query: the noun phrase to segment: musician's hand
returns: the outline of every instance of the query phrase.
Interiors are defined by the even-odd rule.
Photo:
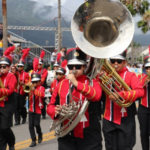
[[[74,74],[68,74],[67,77],[68,81],[69,79],[71,83],[76,87],[77,87],[78,83],[78,82],[75,77]]]
[[[119,98],[117,94],[115,92],[113,96],[113,94],[109,95],[109,99],[115,102],[116,100],[117,102],[117,98]],[[115,95],[115,96],[114,97],[114,95]]]
[[[25,84],[21,81],[19,81],[20,86],[21,85],[23,85]]]
[[[35,87],[33,86],[31,86],[31,91],[34,91],[35,89]]]
[[[100,77],[106,73],[104,71],[100,71],[100,73],[98,73],[99,78]]]
[[[145,82],[145,84],[149,82],[150,82],[150,81],[149,77],[146,77]]]
[[[58,114],[59,115],[61,111],[62,107],[63,106],[57,105],[56,104],[55,111],[55,116],[56,118]]]

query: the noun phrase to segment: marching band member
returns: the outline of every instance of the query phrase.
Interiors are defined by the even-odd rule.
[[[39,74],[35,73],[34,72],[31,76],[31,80],[32,84],[31,89],[29,103],[30,106],[29,111],[29,130],[32,141],[32,142],[29,147],[33,147],[36,146],[36,137],[34,127],[35,127],[38,134],[38,143],[41,143],[42,141],[42,133],[40,123],[41,114],[41,110],[43,107],[43,102],[42,98],[43,99],[45,95],[45,89],[42,85],[41,87],[41,76]]]
[[[144,97],[141,98],[139,105],[138,112],[138,116],[140,127],[140,132],[142,148],[144,150],[149,150],[149,135],[150,119],[150,81],[149,83],[150,79],[150,78],[148,74],[150,73],[150,55],[149,55],[144,58],[144,67],[146,71],[146,74],[144,73],[138,76],[140,80],[141,84],[142,83],[145,93],[144,92]]]
[[[65,75],[66,71],[64,68],[60,67],[56,70],[56,78],[51,84],[51,92],[53,93],[54,90],[58,84],[60,82],[65,79]]]
[[[138,98],[143,96],[144,95],[144,91],[138,79],[134,73],[128,71],[126,67],[126,51],[125,51],[121,54],[110,58],[110,63],[111,65],[128,86],[131,87],[131,91],[124,91],[122,88],[122,92],[118,92],[128,103],[129,101],[133,102],[131,106],[124,108],[118,105],[115,101],[117,100],[115,96],[113,94],[108,96],[106,96],[106,100],[104,106],[103,130],[105,140],[105,144],[106,150],[130,150],[134,147],[135,143],[135,134],[136,136],[135,129],[136,131],[135,124],[135,119],[136,109],[134,101]],[[115,91],[114,93],[117,97],[119,96],[115,94]]]
[[[59,138],[58,139],[58,149],[61,150],[80,150],[78,149],[85,150],[101,150],[102,146],[101,127],[98,119],[97,108],[98,101],[100,100],[102,90],[97,80],[93,79],[91,85],[89,78],[88,79],[86,75],[84,75],[84,71],[86,67],[86,54],[82,52],[79,48],[73,48],[69,50],[68,49],[67,55],[69,74],[67,75],[67,79],[62,80],[58,85],[54,91],[52,95],[50,104],[48,105],[47,112],[49,116],[53,119],[57,119],[61,110],[62,105],[65,104],[69,104],[70,99],[69,98],[69,82],[71,83],[72,97],[75,101],[78,101],[78,99],[83,102],[86,98],[90,101],[89,107],[87,109],[84,115],[84,119],[80,121],[77,125],[70,133],[63,137]],[[72,73],[75,72],[75,74]]]
[[[17,101],[17,108],[15,112],[15,125],[19,125],[20,123],[20,117],[22,117],[22,124],[25,124],[27,115],[26,107],[25,106],[26,102],[26,98],[27,94],[24,92],[23,87],[26,83],[27,85],[29,81],[29,75],[28,73],[24,71],[25,62],[25,58],[28,54],[30,49],[24,49],[23,52],[22,58],[20,60],[17,66],[19,73],[19,82],[18,91],[19,95]]]
[[[59,68],[60,64],[56,61],[53,66],[53,69],[56,70]]]
[[[11,73],[9,72],[12,60],[10,54],[15,48],[14,46],[6,49],[4,53],[4,56],[0,58],[0,70],[1,74],[0,78],[1,82],[0,95],[1,100],[0,101],[0,150],[6,150],[7,143],[9,146],[9,150],[15,150],[14,146],[15,144],[15,137],[13,132],[10,127],[12,126],[14,109],[15,107],[14,90],[17,83],[16,77]]]
[[[46,87],[46,78],[48,74],[48,73],[47,69],[44,69],[43,66],[44,60],[43,59],[45,55],[45,53],[42,49],[40,56],[38,66],[38,70],[36,71],[41,77],[41,83],[44,87],[45,89]],[[43,119],[46,119],[46,103],[44,99],[43,98],[43,102],[44,106],[42,110],[42,115]]]

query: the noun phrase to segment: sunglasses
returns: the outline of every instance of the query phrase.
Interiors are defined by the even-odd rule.
[[[0,70],[1,68],[6,69],[7,66],[0,66]]]
[[[32,81],[32,83],[38,83],[38,81]]]
[[[119,65],[120,64],[124,61],[120,59],[110,59],[110,61],[113,65],[116,61]]]
[[[55,74],[61,76],[64,74],[58,73]]]
[[[150,68],[150,67],[145,67],[146,70]]]
[[[83,65],[68,65],[66,66],[70,69],[68,70],[73,70],[74,66],[77,70],[80,70],[82,66]]]
[[[18,66],[18,68],[22,68],[24,66]]]

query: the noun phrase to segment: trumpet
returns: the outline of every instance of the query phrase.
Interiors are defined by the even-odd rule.
[[[30,93],[31,91],[32,86],[33,88],[33,84],[32,83],[28,83],[24,85],[23,88],[23,89],[25,93]]]
[[[144,83],[143,87],[145,87],[150,81],[150,71],[148,71],[147,75],[149,80],[148,81]],[[142,79],[141,77],[140,81]],[[144,76],[143,75],[143,77],[144,77]]]

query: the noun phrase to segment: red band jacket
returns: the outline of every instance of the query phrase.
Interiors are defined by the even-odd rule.
[[[43,107],[43,99],[45,95],[45,88],[42,86],[37,86],[35,90],[30,92],[30,94],[29,98],[30,96],[29,101],[29,111],[35,113],[41,114],[41,110]]]
[[[145,74],[141,74],[138,76],[140,83],[141,81],[142,86],[144,86],[144,88],[144,95],[141,99],[140,104],[145,107],[150,108],[150,83],[146,84],[145,87],[144,85],[145,83],[145,79],[146,81],[147,75]]]
[[[52,94],[54,90],[58,84],[60,82],[66,78],[64,77],[60,79],[61,80],[55,79],[51,84],[51,88]]]
[[[22,71],[20,72],[19,73],[19,81],[23,82],[25,84],[29,83],[30,78],[29,80],[29,74],[27,72],[23,71]],[[26,94],[23,89],[23,85],[19,85],[18,88],[20,96],[21,95],[25,95]]]
[[[102,91],[100,85],[97,80],[93,79],[92,82],[92,86],[89,85],[89,79],[84,75],[83,75],[77,78],[78,84],[76,88],[72,85],[71,87],[72,91],[72,97],[75,101],[82,100],[83,103],[86,98],[90,101],[90,102],[89,106],[85,113],[85,118],[87,118],[83,121],[80,121],[76,127],[74,129],[71,134],[76,137],[83,138],[83,129],[87,127],[94,126],[100,128],[98,125],[96,126],[97,122],[99,124],[97,113],[97,104],[100,99]],[[51,96],[51,101],[47,108],[47,112],[49,116],[51,116],[52,119],[55,119],[55,105],[58,105],[69,104],[69,81],[66,79],[64,79],[64,80],[60,82],[54,91],[52,97]]]
[[[126,103],[130,102],[134,102],[137,98],[142,97],[143,97],[144,93],[144,91],[141,84],[135,74],[131,72],[129,72],[127,68],[124,68],[118,73],[120,76],[126,83],[131,89],[130,91],[124,91],[122,88],[122,91],[118,92],[126,101]],[[135,115],[136,111],[135,105],[134,103],[130,106],[127,108],[123,108],[121,107],[116,103],[110,100],[108,96],[106,94],[106,99],[104,111],[104,118],[109,121],[113,122],[120,125],[121,123],[121,118],[130,115]],[[116,90],[118,91],[117,88]]]
[[[17,83],[16,76],[15,78],[14,74],[10,73],[6,73],[6,74],[1,75],[1,77],[0,77],[3,84],[5,88],[0,88],[0,97],[6,96],[6,98],[4,100],[0,101],[0,107],[4,107],[5,106],[4,103],[5,101],[9,101],[8,100],[7,96],[9,96],[13,93]]]
[[[41,74],[41,81],[42,85],[43,85],[45,81],[48,74],[48,71],[46,69],[40,68],[42,69],[38,69],[37,72],[40,76]]]

